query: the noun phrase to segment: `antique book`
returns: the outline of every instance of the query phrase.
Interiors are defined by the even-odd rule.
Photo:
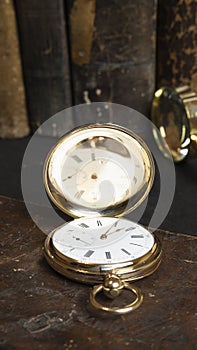
[[[0,82],[1,80],[0,89],[0,137],[5,138],[23,137],[29,133],[29,129],[26,110],[24,86],[22,73],[18,39],[15,14],[12,1],[4,1],[6,0],[0,2],[0,11],[1,15],[0,28]]]
[[[63,0],[56,1],[52,0],[45,1],[17,0],[15,4],[17,16],[23,63],[24,75],[30,124],[33,130],[37,129],[43,122],[59,111],[71,105],[71,93],[68,54],[65,11]]]
[[[196,0],[176,0],[172,1],[168,0],[164,1],[159,0],[158,13],[157,48],[158,55],[157,58],[157,83],[158,87],[164,85],[176,87],[180,85],[190,85],[193,90],[197,92],[197,25],[196,21],[197,5]]]
[[[95,0],[74,0],[76,1],[67,2],[69,14],[70,39],[72,59],[72,68],[74,99],[74,103],[88,103],[98,101],[108,101],[125,105],[134,108],[148,116],[153,93],[155,88],[155,50],[156,28],[156,15],[157,7],[155,1],[131,1],[127,0],[123,2],[112,0],[108,1],[102,0],[96,2]]]

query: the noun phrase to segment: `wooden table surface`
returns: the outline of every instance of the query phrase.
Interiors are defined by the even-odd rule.
[[[8,350],[15,349],[27,350],[50,349],[99,349],[117,350],[122,349],[156,349],[165,350],[196,349],[197,342],[195,317],[197,313],[195,309],[197,297],[196,288],[196,238],[192,236],[156,230],[156,234],[161,240],[163,248],[163,259],[159,268],[153,275],[135,283],[141,289],[144,295],[144,302],[140,308],[125,316],[111,316],[105,317],[93,314],[88,305],[90,287],[68,280],[51,269],[46,262],[43,256],[43,243],[46,236],[34,224],[28,214],[23,202],[0,196],[1,257],[1,325],[0,348]],[[123,302],[127,300],[128,295],[122,295]]]

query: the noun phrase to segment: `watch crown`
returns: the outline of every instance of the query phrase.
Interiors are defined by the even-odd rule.
[[[121,292],[124,287],[124,283],[117,275],[113,274],[108,274],[110,275],[106,275],[105,280],[104,278],[103,289],[104,293],[108,298],[113,299],[117,297]]]

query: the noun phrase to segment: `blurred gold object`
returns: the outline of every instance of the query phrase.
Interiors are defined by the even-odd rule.
[[[156,91],[154,97],[152,105],[151,118],[153,122],[159,130],[161,135],[161,138],[155,137],[159,147],[163,149],[163,145],[161,147],[162,138],[166,141],[174,161],[175,162],[179,162],[188,157],[197,157],[197,94],[191,90],[189,86],[182,86],[174,89],[169,87],[162,87]]]

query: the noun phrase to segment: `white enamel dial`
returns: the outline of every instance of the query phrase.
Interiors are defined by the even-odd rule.
[[[52,238],[52,242],[56,253],[72,259],[79,263],[98,264],[109,264],[125,262],[137,259],[147,254],[152,248],[154,244],[154,238],[152,234],[140,225],[132,222],[126,219],[120,219],[109,217],[96,217],[92,218],[83,218],[77,219],[65,224],[54,231]]]

